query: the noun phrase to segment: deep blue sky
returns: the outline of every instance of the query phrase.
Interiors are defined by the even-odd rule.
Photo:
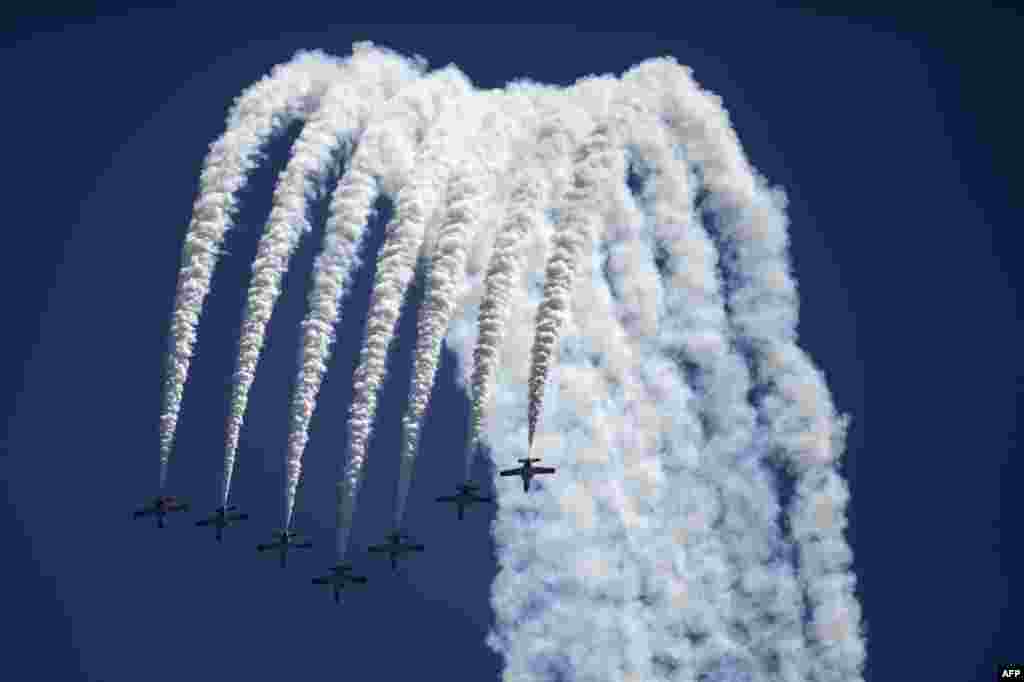
[[[353,26],[344,16],[196,15],[148,11],[114,19],[6,18],[3,28],[5,167],[2,363],[4,513],[0,517],[5,595],[0,651],[14,680],[331,679],[356,669],[355,679],[496,679],[501,661],[482,644],[491,619],[487,599],[495,566],[485,515],[476,509],[458,526],[453,511],[427,500],[450,489],[460,471],[466,406],[444,364],[409,504],[409,527],[429,548],[397,576],[356,553],[371,583],[342,610],[308,580],[333,560],[333,479],[344,452],[345,422],[371,272],[360,274],[306,452],[307,482],[294,525],[310,532],[317,547],[283,572],[252,548],[280,523],[280,488],[287,407],[314,240],[305,242],[273,320],[242,440],[234,497],[254,517],[219,546],[186,515],[172,515],[164,533],[129,520],[135,505],[155,492],[161,367],[181,245],[206,148],[223,130],[226,109],[240,90],[303,47],[345,54],[353,40],[369,39],[441,65],[454,61],[480,86],[496,87],[519,75],[562,84],[592,72],[620,72],[647,56],[674,55],[725,101],[752,163],[789,193],[795,267],[801,290],[801,341],[828,377],[837,405],[854,416],[845,468],[853,489],[850,535],[869,629],[869,680],[896,680],[937,662],[941,680],[988,680],[995,660],[1024,657],[1024,633],[1009,607],[1021,526],[1015,502],[1019,306],[1015,292],[1020,200],[1009,200],[1016,76],[998,55],[1009,48],[1015,25],[1010,14],[842,19],[801,11],[732,11],[661,20],[657,31],[606,27]],[[273,162],[255,175],[204,316],[170,476],[171,487],[203,510],[216,504],[226,403],[249,267],[290,138],[272,148]],[[396,475],[396,428],[408,388],[410,352],[397,352],[384,394],[353,540],[354,550],[378,540],[389,526]],[[402,339],[415,328],[405,314]]]

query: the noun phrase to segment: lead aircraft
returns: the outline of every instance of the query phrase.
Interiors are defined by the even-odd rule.
[[[554,474],[556,469],[552,467],[544,467],[534,466],[534,463],[541,461],[540,458],[524,458],[517,460],[523,465],[516,468],[504,470],[500,472],[500,476],[520,476],[523,481],[523,486],[524,492],[528,492],[530,483],[533,476],[540,474]]]

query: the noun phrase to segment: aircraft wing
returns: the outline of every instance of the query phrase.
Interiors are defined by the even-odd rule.
[[[532,472],[539,474],[552,474],[556,472],[556,469],[552,467],[534,467]]]
[[[456,502],[457,498],[453,496],[443,496],[436,498],[437,503],[438,502]]]
[[[501,476],[516,476],[521,475],[523,471],[522,467],[514,469],[502,470],[500,473]]]
[[[390,549],[386,546],[382,545],[375,545],[367,547],[367,551],[372,552],[386,552]]]
[[[317,577],[312,579],[312,584],[323,585],[331,584],[327,578],[321,577]]]
[[[369,580],[365,577],[359,576],[354,576],[350,578],[351,582],[362,584],[366,584]]]

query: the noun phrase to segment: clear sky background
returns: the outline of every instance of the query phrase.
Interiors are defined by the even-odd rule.
[[[346,55],[353,41],[368,39],[441,66],[453,61],[480,87],[498,87],[518,76],[564,85],[587,73],[621,72],[646,57],[671,55],[694,68],[697,81],[722,96],[752,164],[789,194],[793,259],[801,293],[801,344],[826,373],[837,407],[853,417],[844,471],[853,489],[849,535],[868,625],[869,681],[889,682],[931,666],[943,681],[989,680],[996,660],[1024,660],[1020,605],[1020,466],[1016,439],[1020,197],[1011,198],[1019,76],[1007,60],[1022,26],[1010,13],[840,18],[803,10],[720,11],[578,26],[361,25],[343,14],[316,16],[286,6],[229,15],[147,11],[109,18],[8,17],[0,34],[5,139],[0,394],[1,574],[0,649],[9,678],[115,682],[234,679],[497,679],[501,661],[482,643],[490,625],[489,585],[496,571],[487,510],[471,509],[463,523],[431,498],[452,492],[460,474],[468,405],[454,384],[450,355],[441,367],[407,512],[410,530],[428,547],[396,573],[360,552],[389,530],[397,471],[398,420],[407,398],[415,307],[407,307],[379,413],[351,548],[371,583],[340,609],[308,581],[333,561],[334,479],[345,454],[346,417],[372,273],[360,270],[312,429],[294,527],[309,533],[316,546],[283,571],[253,548],[279,526],[287,411],[308,278],[318,236],[303,242],[270,329],[243,431],[233,495],[252,520],[227,532],[222,547],[188,515],[171,515],[165,532],[130,520],[132,509],[156,492],[161,370],[182,242],[206,148],[223,130],[226,110],[237,93],[302,47]],[[294,129],[253,177],[204,314],[170,472],[170,488],[204,512],[217,504],[227,402],[250,263]]]

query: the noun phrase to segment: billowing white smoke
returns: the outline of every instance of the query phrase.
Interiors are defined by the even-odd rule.
[[[400,525],[419,431],[444,337],[472,391],[470,438],[507,463],[533,450],[558,469],[527,494],[501,479],[495,532],[500,568],[491,596],[497,622],[488,642],[505,657],[505,679],[856,681],[863,675],[864,642],[849,549],[843,537],[849,492],[837,471],[847,422],[836,413],[822,375],[795,344],[796,290],[788,266],[784,199],[755,175],[717,98],[699,89],[686,69],[669,60],[651,60],[621,77],[588,78],[565,90],[519,82],[497,93],[474,91],[454,67],[424,78],[396,97],[396,105],[373,109],[333,201],[323,252],[317,260],[289,438],[288,506],[293,505],[303,449],[344,293],[377,191],[395,198],[396,210],[380,255],[349,421],[349,460],[338,486],[338,551],[344,558],[390,342],[420,253],[427,261],[427,296],[421,313],[396,519]],[[503,129],[509,162],[478,170],[465,161],[494,158],[469,114],[485,99],[517,123]],[[783,465],[796,480],[795,501],[781,510],[775,470]],[[635,198],[626,186],[627,162],[643,183]]]
[[[765,463],[771,452],[792,453],[813,444],[839,454],[845,421],[836,417],[819,372],[806,372],[784,398],[762,368],[757,383],[767,394],[759,405],[748,404],[749,372],[733,345],[753,345],[758,362],[774,366],[781,358],[768,352],[768,337],[791,345],[795,310],[770,310],[785,301],[784,221],[776,207],[768,225],[744,225],[715,202],[716,187],[702,208],[719,228],[726,269],[734,279],[761,285],[760,295],[733,286],[726,303],[716,271],[717,248],[693,213],[698,188],[689,176],[700,170],[709,186],[707,164],[723,166],[726,152],[743,157],[731,129],[711,126],[715,107],[681,113],[679,101],[699,94],[684,68],[656,60],[623,77],[633,96],[642,85],[653,111],[632,118],[628,143],[650,168],[643,208],[650,225],[650,264],[642,266],[635,249],[613,225],[606,225],[609,281],[575,287],[578,331],[562,337],[555,408],[546,413],[550,432],[534,444],[549,462],[572,452],[556,478],[545,482],[555,501],[534,495],[515,507],[503,503],[496,532],[504,566],[494,590],[499,625],[491,641],[508,659],[510,678],[544,679],[557,670],[567,678],[621,679],[706,679],[860,680],[864,657],[859,608],[852,592],[851,554],[842,537],[848,492],[831,463],[797,481],[797,499],[789,511],[791,535],[784,538],[778,526],[778,494]],[[492,443],[505,459],[524,449],[518,440],[526,406],[518,396],[517,339],[509,339],[496,402]],[[619,284],[621,334],[597,323],[597,303],[608,284]],[[750,187],[759,199],[753,206],[774,206],[777,192],[762,189],[744,160],[743,174],[719,180],[720,186]],[[652,270],[657,248],[667,251],[664,287],[637,284]],[[659,296],[655,346],[625,340],[650,331],[649,301]],[[522,322],[529,303],[513,295],[508,313]],[[631,346],[637,350],[640,370],[621,371]],[[607,583],[623,563],[632,567],[613,590]],[[732,144],[711,150],[705,138],[714,133]],[[813,622],[803,624],[802,600],[816,608]],[[793,566],[787,549],[795,542],[801,559]],[[470,335],[467,319],[452,326],[458,334]],[[636,630],[637,622],[658,623],[644,635]],[[728,320],[728,312],[748,310],[747,319]],[[640,551],[615,552],[625,539]],[[652,69],[670,72],[652,84]],[[594,638],[595,621],[607,638]],[[801,365],[790,355],[792,375]],[[645,501],[655,513],[644,519]],[[586,267],[586,252],[575,262]],[[620,266],[630,277],[615,276]]]
[[[257,251],[241,329],[239,355],[235,374],[227,426],[222,495],[222,505],[227,505],[237,446],[250,390],[263,346],[266,329],[280,292],[281,281],[302,235],[311,229],[307,219],[308,202],[317,198],[337,156],[349,150],[372,110],[417,76],[415,65],[392,53],[367,46],[355,54],[346,71],[347,78],[333,82],[321,98],[293,146],[291,158],[281,175],[274,193],[272,209]]]
[[[477,97],[472,100],[476,106],[460,124],[460,132],[467,136],[466,146],[473,151],[456,163],[447,192],[447,207],[442,224],[432,244],[426,271],[424,300],[419,312],[415,358],[408,407],[403,417],[402,447],[399,457],[399,474],[394,523],[395,528],[401,528],[419,444],[421,430],[440,359],[442,341],[447,333],[450,317],[463,292],[466,275],[467,250],[472,237],[486,222],[487,206],[502,206],[504,197],[499,196],[495,175],[505,171],[505,153],[500,144],[510,136],[511,121],[498,114],[496,98]],[[470,131],[479,124],[487,126],[476,136]],[[486,116],[486,123],[479,122]]]
[[[285,497],[285,525],[290,525],[301,470],[302,456],[308,441],[308,430],[323,377],[327,368],[339,318],[341,300],[350,283],[351,275],[360,264],[359,253],[373,204],[381,190],[391,195],[406,184],[414,160],[416,141],[430,121],[423,117],[436,100],[438,89],[446,87],[445,72],[430,75],[410,85],[391,101],[374,112],[373,122],[358,140],[356,150],[334,192],[325,231],[323,248],[314,265],[313,284],[309,297],[309,311],[303,322],[298,376],[292,401],[286,468]]]
[[[693,211],[696,188],[681,154],[674,153],[667,132],[652,112],[658,110],[649,93],[636,85],[636,70],[623,76],[623,95],[641,111],[631,120],[627,143],[633,151],[635,168],[645,179],[641,202],[649,227],[643,240],[650,242],[649,253],[657,249],[662,255],[666,286],[654,292],[640,284],[649,280],[649,267],[637,259],[636,241],[627,249],[612,248],[608,267],[612,281],[619,279],[613,273],[632,273],[630,281],[623,281],[625,298],[631,303],[659,300],[657,343],[665,358],[685,370],[697,390],[692,405],[701,422],[694,425],[705,456],[699,461],[704,479],[716,481],[715,489],[732,511],[721,515],[720,549],[727,561],[715,584],[718,592],[729,597],[732,607],[721,611],[736,632],[751,633],[746,645],[754,656],[778,669],[778,679],[806,679],[807,675],[800,625],[800,602],[794,576],[785,564],[762,570],[786,549],[777,528],[778,507],[772,500],[772,484],[756,459],[766,454],[764,434],[755,432],[755,412],[745,399],[751,383],[743,358],[731,348],[717,267],[717,251]],[[643,306],[628,318],[646,329],[651,315],[649,307]],[[729,595],[730,585],[743,584],[745,589]],[[615,263],[617,256],[629,257],[629,263]],[[619,248],[631,243],[627,240],[619,240]],[[784,648],[777,645],[779,641],[791,642]]]
[[[699,89],[688,71],[665,59],[648,63],[640,76],[663,93],[663,104],[670,129],[684,144],[709,193],[704,207],[713,217],[730,284],[728,303],[733,333],[752,353],[756,383],[766,391],[759,407],[767,424],[766,445],[797,478],[795,501],[788,513],[792,537],[797,546],[799,574],[814,618],[807,625],[807,638],[817,652],[809,664],[809,676],[816,680],[846,680],[858,677],[865,657],[860,608],[854,593],[855,578],[850,569],[853,555],[843,536],[849,492],[835,468],[843,450],[848,419],[837,414],[822,375],[796,345],[797,298],[787,256],[788,237],[784,193],[768,188],[749,166],[719,98]]]
[[[460,104],[471,91],[471,86],[458,70],[450,67],[446,72],[449,78],[442,82],[447,88],[438,90],[433,102],[437,112],[434,125],[428,128],[422,148],[418,153],[411,181],[397,192],[394,217],[388,226],[386,239],[379,256],[367,319],[366,339],[353,382],[354,395],[350,411],[348,450],[349,458],[339,484],[338,531],[338,556],[344,558],[375,415],[379,388],[385,376],[385,366],[388,348],[395,334],[400,311],[413,276],[418,255],[427,225],[440,204],[450,171],[446,154],[452,137],[458,133],[460,121]]]
[[[512,191],[508,215],[498,235],[485,281],[485,294],[481,303],[478,321],[478,339],[474,350],[471,401],[470,430],[466,450],[464,480],[468,482],[471,477],[471,467],[482,431],[485,409],[490,407],[495,368],[507,318],[509,294],[518,273],[521,243],[543,218],[543,204],[545,197],[545,184],[539,172],[524,173]]]
[[[514,176],[505,218],[497,234],[483,285],[484,289],[478,316],[478,336],[473,352],[473,367],[471,379],[471,407],[469,431],[465,456],[464,481],[469,482],[474,459],[483,430],[485,413],[491,406],[496,367],[510,309],[510,298],[519,278],[527,240],[532,237],[545,236],[549,232],[541,227],[545,222],[544,208],[561,196],[569,166],[567,160],[575,146],[575,138],[570,125],[552,104],[544,101],[530,108],[523,107],[520,115],[529,115],[529,125],[526,129],[530,145],[526,159],[520,159]],[[586,126],[590,121],[583,116],[584,120],[578,125]],[[520,91],[537,86],[518,86]]]
[[[291,62],[276,66],[269,75],[249,88],[238,97],[228,116],[226,132],[212,145],[204,163],[200,179],[200,187],[185,240],[170,328],[170,347],[166,361],[166,372],[160,424],[160,489],[164,487],[183,393],[196,336],[196,328],[220,252],[225,234],[230,227],[237,207],[236,194],[245,184],[260,147],[292,122],[308,115],[330,83],[348,78],[344,63],[319,51],[297,53]],[[355,47],[361,49],[369,44],[360,44]]]
[[[427,268],[426,288],[418,319],[414,366],[408,407],[402,422],[402,442],[399,458],[399,475],[394,524],[394,528],[401,528],[415,460],[418,453],[420,430],[434,382],[441,351],[441,345],[456,298],[456,279],[464,279],[466,242],[470,231],[479,221],[484,191],[481,174],[472,164],[465,162],[454,171],[448,190],[447,215],[442,226]]]
[[[601,199],[600,193],[615,180],[612,176],[614,149],[610,128],[602,122],[576,153],[573,186],[566,198],[565,215],[556,227],[552,243],[552,251],[546,267],[543,299],[537,312],[535,337],[531,353],[531,368],[529,382],[528,427],[528,445],[532,447],[543,403],[545,386],[553,357],[571,300],[572,290],[581,250],[593,242],[594,216]]]

